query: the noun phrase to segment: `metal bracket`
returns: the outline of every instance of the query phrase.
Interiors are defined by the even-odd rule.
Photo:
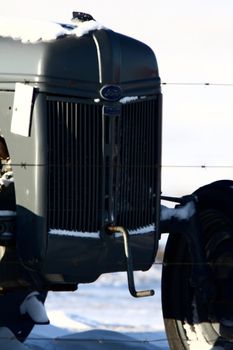
[[[121,226],[109,226],[107,230],[111,233],[119,233],[123,235],[124,243],[124,247],[126,260],[127,266],[127,270],[128,286],[130,294],[134,297],[142,297],[153,296],[154,294],[154,290],[150,290],[136,291],[135,287],[133,271],[133,267],[132,256],[130,247],[129,242],[129,235],[128,231]]]

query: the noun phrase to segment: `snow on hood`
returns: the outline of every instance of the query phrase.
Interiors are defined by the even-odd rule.
[[[103,25],[99,23],[94,20],[89,20],[91,21],[87,21],[80,24],[73,29],[70,34],[72,35],[73,34],[77,36],[78,37],[80,37],[90,32],[91,31],[103,29],[106,29]]]
[[[0,37],[9,37],[18,40],[22,41],[24,43],[35,43],[43,41],[51,41],[63,36],[73,36],[80,37],[90,32],[96,30],[104,29],[105,27],[96,21],[92,20],[74,25],[73,24],[65,25],[53,22],[41,20],[20,19],[4,18],[0,18]]]

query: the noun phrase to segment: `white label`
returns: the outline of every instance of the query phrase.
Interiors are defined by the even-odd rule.
[[[21,83],[16,83],[13,107],[13,111],[11,125],[11,132],[22,136],[29,137],[30,135],[31,114],[32,110],[32,103],[34,87],[32,86]]]

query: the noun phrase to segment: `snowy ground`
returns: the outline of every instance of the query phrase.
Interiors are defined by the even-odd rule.
[[[118,349],[122,350],[125,349],[168,349],[163,324],[161,312],[160,289],[160,283],[161,265],[156,264],[147,272],[136,272],[136,289],[155,288],[155,296],[147,298],[137,299],[130,296],[127,289],[126,277],[126,273],[119,273],[101,276],[94,284],[86,285],[80,285],[79,290],[73,293],[50,293],[47,299],[46,306],[51,323],[51,326],[41,326],[35,328],[25,345],[31,349],[67,350],[76,349],[80,350],[89,349],[95,350],[102,349],[111,350]]]
[[[150,288],[155,289],[155,295],[152,297],[137,299],[130,296],[127,289],[126,277],[126,273],[118,273],[102,276],[93,284],[80,286],[78,292],[64,293],[50,293],[47,298],[46,305],[51,324],[48,326],[36,326],[27,341],[22,345],[12,339],[12,337],[5,332],[4,348],[0,343],[0,348],[6,350],[23,350],[27,349],[42,350],[100,350],[122,350],[133,349],[148,350],[169,349],[164,330],[161,311],[160,290],[161,264],[156,264],[147,272],[136,272],[135,283],[138,290]]]

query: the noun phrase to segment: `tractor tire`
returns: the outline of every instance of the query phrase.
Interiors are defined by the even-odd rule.
[[[168,340],[171,350],[206,349],[233,349],[233,181],[225,181],[219,181],[203,187],[195,192],[198,200],[198,209],[201,225],[201,229],[207,262],[210,268],[211,275],[211,279],[215,288],[215,293],[213,298],[203,303],[190,283],[191,269],[191,262],[189,254],[189,248],[183,235],[170,234],[167,243],[164,256],[164,263],[162,275],[162,303],[164,322]]]

